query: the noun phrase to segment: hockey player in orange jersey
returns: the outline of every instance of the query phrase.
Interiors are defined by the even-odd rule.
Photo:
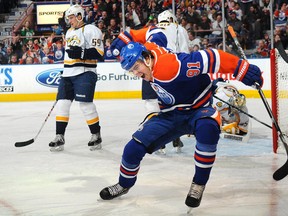
[[[158,99],[161,103],[161,111],[158,115],[154,116],[145,122],[140,127],[132,136],[132,138],[126,145],[123,152],[118,182],[114,185],[104,188],[100,193],[100,197],[105,200],[110,200],[127,193],[136,182],[140,164],[145,155],[157,151],[160,147],[185,134],[193,134],[196,139],[195,154],[194,152],[195,171],[191,186],[186,197],[185,204],[190,207],[194,208],[199,206],[215,160],[220,131],[221,118],[219,112],[212,107],[211,94],[212,96],[212,83],[209,74],[215,74],[219,72],[232,74],[238,80],[249,86],[253,86],[256,82],[262,87],[263,81],[260,69],[255,65],[250,64],[246,61],[223,51],[214,49],[204,50],[188,54],[184,53],[175,54],[166,49],[152,42],[147,42],[143,45],[139,43],[131,42],[122,49],[120,56],[121,67],[137,76],[149,82],[158,95]]]

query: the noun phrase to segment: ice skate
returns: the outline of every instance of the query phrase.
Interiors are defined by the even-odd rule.
[[[181,142],[180,138],[176,138],[176,139],[172,141],[173,145],[173,146],[175,149],[176,153],[181,153],[182,151],[182,147],[184,146],[182,140]]]
[[[104,200],[110,200],[123,195],[127,193],[128,193],[128,192],[130,188],[123,188],[118,182],[117,184],[107,187],[101,190],[100,195],[100,197]]]
[[[60,134],[57,134],[53,141],[52,140],[49,144],[50,150],[52,152],[57,152],[62,151],[64,150],[64,146],[65,142],[64,135]]]
[[[92,134],[91,138],[88,144],[88,147],[89,145],[91,151],[100,150],[102,147],[101,142],[102,144],[102,139],[100,133],[95,133],[97,134]]]
[[[156,154],[161,155],[166,155],[166,153],[165,146],[156,151]]]
[[[205,187],[205,185],[199,185],[193,182],[192,183],[190,189],[186,198],[185,204],[189,207],[194,208],[198,207],[200,205],[203,194]]]

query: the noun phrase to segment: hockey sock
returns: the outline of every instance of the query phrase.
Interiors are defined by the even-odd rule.
[[[92,102],[79,102],[80,109],[81,109],[84,115],[88,126],[90,130],[91,134],[95,134],[99,132],[100,132],[99,117],[96,108],[95,104]]]
[[[196,140],[197,138],[194,157],[195,165],[195,174],[193,180],[196,184],[202,185],[206,184],[209,178],[211,170],[213,166],[216,156],[217,145],[219,138],[220,131],[218,123],[212,119],[207,118],[198,120],[196,128]]]
[[[145,146],[132,139],[126,145],[123,152],[121,164],[120,168],[119,183],[122,187],[127,188],[128,188],[132,187],[135,183],[137,179],[137,175],[140,168],[140,163],[146,152]]]
[[[70,109],[72,102],[69,100],[64,100],[60,99],[62,100],[58,100],[57,105],[56,123],[56,134],[65,134],[65,131],[69,121]]]

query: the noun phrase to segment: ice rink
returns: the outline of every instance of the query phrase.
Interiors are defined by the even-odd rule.
[[[129,100],[95,100],[102,128],[103,150],[91,152],[88,148],[87,143],[90,137],[88,128],[77,103],[72,104],[70,120],[66,134],[65,151],[54,153],[49,151],[48,144],[55,136],[55,111],[51,115],[37,139],[33,144],[20,148],[14,147],[14,142],[30,140],[36,135],[54,102],[28,102],[0,103],[1,146],[0,155],[0,216],[126,216],[130,215],[141,216],[168,216],[187,215],[187,207],[184,202],[194,173],[194,163],[193,158],[195,139],[187,136],[181,137],[184,143],[183,152],[179,154],[174,151],[170,143],[167,147],[167,152],[166,156],[154,154],[146,156],[142,162],[136,185],[126,195],[111,201],[102,201],[98,195],[101,189],[117,182],[119,171],[119,164],[124,146],[145,116],[144,102],[139,99]],[[286,154],[273,154],[272,149],[272,133],[270,129],[252,119],[252,134],[248,143],[220,139],[217,158],[204,194],[200,207],[193,210],[189,215],[198,216],[288,216],[288,177],[278,182],[274,181],[272,177],[274,171],[284,164],[287,158]],[[250,114],[271,125],[270,119],[261,100],[257,99],[248,99],[247,103]]]

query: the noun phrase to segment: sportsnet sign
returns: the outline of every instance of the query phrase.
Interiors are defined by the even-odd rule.
[[[59,4],[37,4],[36,7],[36,11],[37,25],[49,25],[58,24],[58,19],[61,18],[62,18],[64,11],[66,11],[70,6],[70,4],[61,4],[57,3]]]

